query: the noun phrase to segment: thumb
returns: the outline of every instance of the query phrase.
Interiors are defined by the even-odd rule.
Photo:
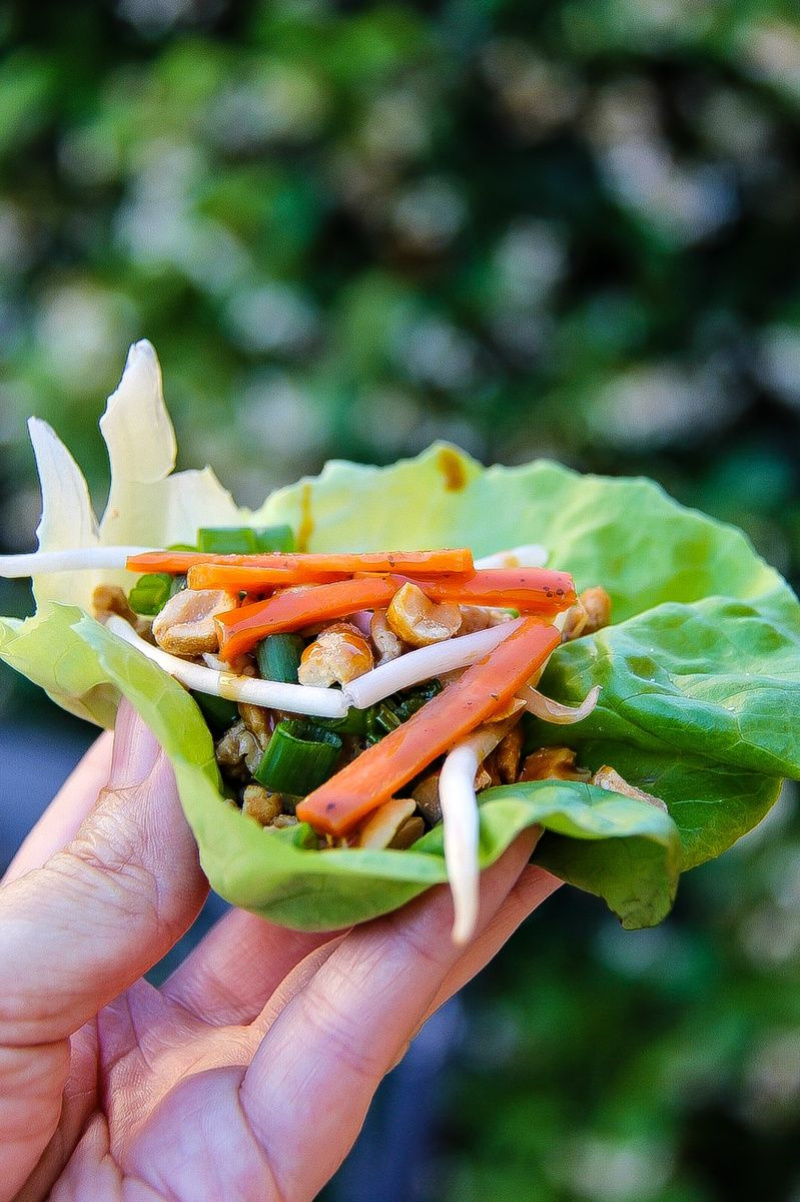
[[[109,781],[69,845],[38,869],[11,883],[0,892],[0,1044],[29,1045],[54,1041],[71,1035],[164,955],[194,920],[207,890],[195,844],[182,812],[172,769],[154,737],[127,702],[122,703],[118,713]]]

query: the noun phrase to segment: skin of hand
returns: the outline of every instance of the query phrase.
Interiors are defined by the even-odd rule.
[[[232,910],[221,919],[159,990],[141,978],[192,924],[208,891],[193,839],[183,817],[171,768],[155,739],[130,707],[122,703],[115,732],[99,738],[21,848],[0,891],[0,1199],[151,1202],[302,1202],[313,1199],[351,1149],[378,1083],[403,1055],[423,1021],[491,958],[522,920],[559,885],[555,877],[527,864],[536,834],[524,833],[483,878],[477,936],[463,949],[450,941],[452,909],[447,888],[434,889],[402,910],[345,933],[318,935],[285,931],[243,911]]]

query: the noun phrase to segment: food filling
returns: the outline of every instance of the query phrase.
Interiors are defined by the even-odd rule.
[[[261,827],[277,829],[308,822],[321,849],[407,850],[433,826],[444,821],[446,861],[456,906],[455,939],[467,940],[477,922],[478,794],[486,788],[531,780],[572,778],[623,792],[630,787],[608,765],[593,774],[576,763],[576,753],[565,746],[530,749],[523,717],[530,712],[545,721],[566,724],[581,720],[597,703],[598,688],[575,710],[544,697],[536,687],[549,657],[560,643],[595,631],[610,621],[610,599],[599,585],[577,596],[569,574],[536,566],[540,548],[518,548],[474,563],[469,549],[329,554],[294,552],[291,530],[285,527],[262,530],[200,530],[196,546],[130,555],[126,567],[140,574],[128,596],[106,587],[95,592],[96,615],[191,690],[213,735],[216,759],[228,799]],[[659,801],[634,790],[642,800]]]

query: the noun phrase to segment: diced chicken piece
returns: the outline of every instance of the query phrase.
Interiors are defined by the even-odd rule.
[[[389,847],[401,827],[414,813],[417,804],[411,799],[398,799],[394,798],[384,803],[374,811],[360,829],[353,845],[360,848],[383,849]]]
[[[438,603],[431,601],[417,585],[407,582],[396,592],[387,610],[387,624],[401,640],[413,647],[424,647],[450,638],[458,632],[461,625],[461,610],[458,604],[446,602]]]
[[[404,652],[404,645],[402,641],[389,625],[387,619],[387,610],[379,609],[374,612],[370,625],[370,637],[378,655],[377,664],[380,665],[396,659]]]
[[[374,665],[372,650],[366,637],[355,627],[346,623],[337,623],[328,627],[303,651],[298,672],[298,679],[301,684],[324,687],[328,687],[336,683],[343,685],[371,670]]]
[[[492,607],[460,605],[461,624],[457,634],[465,635],[497,625],[511,620],[512,615],[508,610]]]
[[[259,784],[249,784],[244,788],[242,809],[244,814],[253,818],[263,826],[269,826],[283,812],[283,800],[280,794],[272,792]]]
[[[574,780],[588,783],[591,779],[591,772],[576,765],[576,752],[566,747],[546,747],[539,749],[526,757],[519,781],[530,781],[554,779],[561,780]]]
[[[98,585],[93,592],[92,603],[93,612],[98,621],[102,623],[112,614],[123,618],[140,636],[149,637],[151,629],[151,624],[149,620],[136,613],[130,606],[127,596],[121,587],[108,585]]]
[[[281,829],[298,825],[298,820],[296,816],[292,814],[280,814],[275,818],[271,824],[271,826],[277,829]]]
[[[667,813],[668,808],[662,799],[630,785],[616,770],[609,766],[603,765],[591,776],[591,783],[601,788],[643,801]]]
[[[562,628],[562,642],[571,641],[579,637],[593,633],[609,624],[611,619],[611,601],[607,592],[600,585],[583,591],[579,596],[577,604],[566,612]]]
[[[199,656],[206,652],[216,652],[219,647],[218,631],[214,619],[216,615],[234,608],[238,605],[238,596],[224,590],[203,590],[185,589],[171,597],[153,621],[153,636],[160,647],[171,654],[187,657]]]
[[[247,729],[243,721],[238,721],[222,737],[216,745],[215,754],[217,761],[226,771],[228,776],[238,780],[254,773],[262,759],[262,750],[254,734]]]

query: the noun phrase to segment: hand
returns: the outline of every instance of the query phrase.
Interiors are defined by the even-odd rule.
[[[203,1202],[224,1197],[250,1202],[311,1200],[340,1164],[355,1140],[374,1092],[427,1017],[487,962],[526,915],[558,886],[555,878],[527,864],[536,836],[524,834],[483,878],[478,934],[465,949],[454,949],[449,936],[452,914],[448,891],[439,887],[395,914],[336,936],[285,931],[241,910],[227,913],[159,990],[140,978],[191,925],[208,891],[167,760],[130,706],[122,704],[114,737],[102,735],[65,785],[12,864],[0,895],[0,1198],[150,1202]]]

